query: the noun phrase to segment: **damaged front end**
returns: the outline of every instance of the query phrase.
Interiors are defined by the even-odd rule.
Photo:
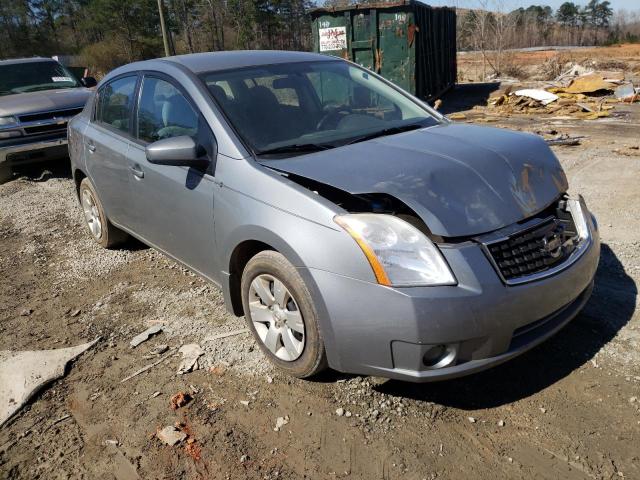
[[[290,179],[335,203],[348,213],[336,215],[333,220],[350,235],[361,249],[372,269],[379,284],[393,287],[456,285],[456,280],[449,266],[434,242],[433,235],[420,217],[403,202],[387,194],[374,194],[354,195],[326,185],[291,174]]]
[[[353,194],[332,186],[297,175],[283,172],[282,174],[295,183],[330,201],[350,213],[372,213],[393,215],[407,222],[435,242],[440,242],[444,241],[443,237],[434,235],[419,215],[402,201],[389,194],[379,193]]]
[[[580,253],[586,234],[580,237],[577,232],[577,224],[583,221],[584,203],[568,199],[566,177],[556,157],[539,137],[509,131],[471,126],[443,125],[380,138],[374,140],[288,158],[260,161],[266,166],[332,202],[351,214],[368,214],[387,215],[404,221],[441,249],[471,242],[481,248],[504,283],[509,285],[529,281],[568,266]],[[451,283],[441,271],[435,284],[446,285]],[[382,279],[377,275],[379,283],[390,284]],[[381,233],[386,226],[378,226]]]
[[[355,281],[347,274],[313,270],[313,277],[322,289],[336,294],[325,298],[330,317],[342,319],[334,324],[342,369],[414,381],[427,381],[456,377],[485,369],[519,355],[554,334],[577,314],[589,298],[599,254],[597,226],[582,198],[571,198],[563,192],[544,209],[521,220],[488,233],[451,237],[433,234],[424,220],[405,203],[391,195],[378,193],[354,194],[292,174],[284,174],[292,181],[339,206],[348,213],[339,214],[334,218],[357,242],[372,268],[378,283]],[[367,336],[368,349],[353,349],[353,337],[359,335],[364,325],[376,332]],[[368,230],[341,220],[345,217],[361,217]],[[403,244],[395,238],[419,237],[426,241],[416,238],[413,244]],[[357,314],[345,306],[344,292],[348,292],[348,305],[358,305]],[[382,228],[375,224],[375,219],[383,219]]]
[[[591,231],[587,224],[593,221],[581,196],[575,199],[563,194],[538,213],[511,225],[484,234],[453,237],[436,236],[421,217],[405,203],[391,195],[382,193],[352,194],[331,186],[293,174],[282,173],[290,180],[325,198],[351,214],[375,214],[395,217],[407,223],[421,233],[437,248],[451,248],[457,245],[472,243],[480,247],[503,283],[507,285],[516,285],[537,280],[556,273],[571,266],[591,245]],[[389,267],[389,262],[379,263],[379,250],[375,256],[361,246],[380,284],[398,286],[411,286],[413,282],[393,282],[384,273]],[[430,266],[436,270],[436,276],[420,284],[437,285],[456,285],[455,277],[445,262],[440,263],[437,259]],[[350,233],[358,243],[362,243],[361,235],[350,231],[351,227],[337,216],[335,221]],[[433,258],[438,256],[431,252]]]
[[[463,125],[441,125],[299,156],[276,159],[261,159],[261,163],[269,168],[326,185],[357,196],[376,199],[393,197],[411,209],[427,226],[432,233],[441,237],[468,237],[494,231],[530,217],[545,209],[565,193],[568,187],[565,175],[556,157],[540,137],[502,130]]]

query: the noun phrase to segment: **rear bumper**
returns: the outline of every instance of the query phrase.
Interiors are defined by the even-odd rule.
[[[312,292],[320,318],[329,362],[332,368],[345,372],[386,377],[418,382],[441,380],[467,375],[502,363],[534,347],[554,334],[575,317],[590,296],[601,249],[595,224],[589,220],[591,236],[584,252],[570,267],[549,277],[521,285],[507,285],[502,282],[479,245],[470,242],[459,247],[443,249],[443,253],[458,279],[457,286],[400,288],[390,288],[314,269],[299,269],[301,274]],[[425,353],[442,344],[455,353],[455,362],[433,366],[425,362]]]

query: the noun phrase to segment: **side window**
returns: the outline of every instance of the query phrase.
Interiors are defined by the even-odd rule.
[[[137,135],[139,139],[148,142],[152,142],[162,139],[185,135],[196,136],[198,131],[198,120],[199,116],[181,92],[172,84],[159,78],[146,76],[143,81],[137,118]]]
[[[98,96],[98,102],[96,116],[97,121],[111,126],[125,133],[129,133],[130,123],[130,117],[134,102],[134,93],[137,80],[137,76],[131,76],[114,80],[100,89]]]

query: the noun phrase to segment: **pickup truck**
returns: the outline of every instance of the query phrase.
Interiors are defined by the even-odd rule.
[[[58,159],[68,157],[67,142],[67,123],[74,116],[82,111],[85,103],[91,94],[90,88],[96,86],[96,80],[90,76],[78,80],[60,63],[50,58],[27,58],[25,59],[0,60],[0,183],[11,178],[12,167],[25,164]]]

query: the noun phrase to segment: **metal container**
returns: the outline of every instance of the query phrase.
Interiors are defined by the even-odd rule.
[[[378,73],[402,88],[423,99],[429,99],[440,95],[455,84],[457,74],[456,53],[456,9],[445,7],[435,8],[413,0],[397,2],[362,4],[336,8],[320,8],[311,10],[314,51],[329,54],[350,60]]]

